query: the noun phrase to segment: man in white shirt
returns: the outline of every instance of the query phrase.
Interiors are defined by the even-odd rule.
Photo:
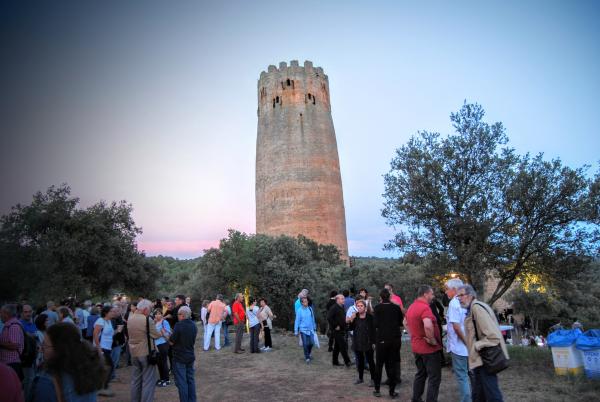
[[[468,350],[466,346],[466,342],[464,322],[467,314],[467,310],[461,306],[458,297],[456,296],[457,290],[464,283],[459,279],[455,278],[447,281],[445,285],[446,289],[445,292],[450,301],[446,314],[447,328],[447,351],[451,354],[453,371],[455,375],[460,394],[459,402],[466,402],[471,401],[471,390],[468,372]]]

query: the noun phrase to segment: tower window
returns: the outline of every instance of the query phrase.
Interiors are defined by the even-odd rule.
[[[291,84],[291,83],[290,79],[287,79],[287,86],[290,86]]]
[[[276,98],[276,103],[279,103],[279,99],[280,100],[278,95]]]
[[[275,103],[276,103],[275,99],[273,99],[273,108],[275,108]]]
[[[311,99],[312,97],[313,96],[309,93],[308,95],[308,99]]]

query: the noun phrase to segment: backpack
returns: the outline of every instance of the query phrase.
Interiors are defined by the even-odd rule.
[[[24,339],[24,344],[23,351],[19,355],[21,362],[22,367],[32,367],[37,357],[37,346],[36,339],[31,335],[26,332],[23,327],[20,323],[14,323],[9,326],[18,325],[23,333]]]

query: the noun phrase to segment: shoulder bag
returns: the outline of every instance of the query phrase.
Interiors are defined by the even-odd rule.
[[[480,356],[481,356],[484,368],[488,374],[496,374],[508,368],[508,361],[505,356],[502,348],[500,344],[494,346],[482,348],[479,352]],[[473,324],[475,331],[476,340],[479,341],[476,321],[473,314]],[[481,306],[487,313],[491,315],[487,308],[483,305],[479,303],[474,303]]]
[[[151,348],[151,341],[149,327],[149,319],[150,318],[146,317],[146,331],[148,348],[148,352],[147,361],[149,365],[156,365],[158,362],[158,351],[155,349]]]

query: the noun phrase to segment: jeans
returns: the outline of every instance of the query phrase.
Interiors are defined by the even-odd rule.
[[[228,327],[230,326],[225,323],[224,321],[222,325],[223,331],[223,338],[224,340],[223,347],[229,346],[230,344]]]
[[[420,401],[425,389],[425,382],[428,381],[427,388],[426,402],[436,402],[438,398],[439,388],[441,381],[441,357],[439,351],[427,354],[420,354],[414,353],[416,368],[417,366],[417,372],[414,377],[412,401],[416,402]]]
[[[244,331],[244,324],[243,322],[241,323],[235,324],[235,343],[234,352],[242,351],[240,350],[243,348],[241,348]]]
[[[132,357],[132,367],[133,365],[131,382],[130,397],[132,402],[153,402],[157,378],[156,365],[148,365],[147,356],[143,356],[141,357]]]
[[[300,332],[303,347],[304,355],[305,360],[311,359],[311,353],[314,343],[313,335],[311,333],[310,335]]]
[[[259,344],[260,325],[258,324],[250,328],[250,352],[253,353],[259,353],[260,351],[258,346]]]
[[[109,370],[109,371],[108,375],[104,384],[104,388],[107,389],[110,380],[113,379],[114,371],[114,364],[112,358],[112,350],[104,349],[102,349],[103,355],[104,353],[105,362]]]
[[[497,375],[495,374],[490,375],[485,370],[483,365],[472,370],[473,372],[473,386],[472,397],[473,402],[503,402],[503,397],[498,385]]]
[[[116,377],[114,369],[115,370],[118,368],[121,354],[122,350],[122,346],[118,345],[120,346],[113,346],[113,348],[111,352],[111,358],[113,362],[113,368],[114,368],[111,379],[113,379]]]
[[[208,323],[206,329],[204,340],[204,349],[205,351],[209,350],[210,346],[210,341],[214,332],[215,338],[215,349],[219,351],[221,347],[220,344],[220,337],[221,323],[220,321],[217,323]]]
[[[175,360],[173,362],[173,369],[175,381],[178,390],[180,402],[196,402],[196,395],[194,375],[194,362],[188,363],[182,363]]]
[[[31,367],[22,367],[22,371],[24,375],[23,385],[23,389],[25,394],[25,400],[28,400],[32,390],[33,381],[36,374],[35,369],[32,365]]]
[[[470,382],[468,374],[468,356],[462,356],[451,352],[452,362],[452,369],[456,378],[460,396],[459,402],[471,402],[471,389]]]

